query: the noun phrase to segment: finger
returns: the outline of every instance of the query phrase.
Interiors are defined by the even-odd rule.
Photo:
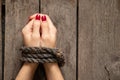
[[[45,15],[47,19],[49,25],[49,29],[50,33],[51,33],[55,34],[57,31],[57,30],[52,21],[48,15]]]
[[[48,15],[46,15],[47,20],[49,25],[49,32],[51,36],[52,39],[56,41],[56,35],[57,37],[56,33],[57,35],[57,30],[52,21]]]
[[[29,15],[29,19],[27,23],[33,19],[36,18],[34,17],[40,13],[36,13],[34,14],[30,16]]]
[[[36,17],[36,15],[39,15],[39,13],[36,13],[34,14],[29,17],[29,21]]]
[[[31,21],[27,23],[27,24],[23,29],[22,31],[27,32],[31,31],[32,29],[32,25],[34,20],[31,20]]]
[[[50,35],[49,34],[49,27],[47,19],[45,15],[44,15],[40,18],[42,19],[41,26],[41,30],[42,36]]]
[[[53,24],[54,25],[52,21],[48,15],[45,15],[48,21],[49,25],[50,25],[52,26],[48,26],[52,28],[54,27]]]
[[[33,23],[33,34],[39,34],[40,28],[40,23],[41,25],[40,19],[40,15],[36,15],[35,19]]]

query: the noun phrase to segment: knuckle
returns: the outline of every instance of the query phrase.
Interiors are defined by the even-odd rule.
[[[25,34],[26,31],[24,27],[22,30],[23,35],[24,34]]]
[[[22,34],[25,35],[29,35],[30,34],[28,30],[25,28],[22,29]]]
[[[26,33],[28,31],[28,27],[27,24],[24,28],[23,26],[22,33]]]

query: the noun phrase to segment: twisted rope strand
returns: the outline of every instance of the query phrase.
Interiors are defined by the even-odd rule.
[[[45,58],[54,57],[50,54],[22,54],[23,57],[36,58]]]
[[[63,66],[65,64],[65,60],[63,55],[61,51],[60,50],[55,48],[56,49],[41,47],[43,48],[35,47],[23,47],[20,49],[22,52],[22,56],[21,60],[27,62],[28,62],[32,63],[30,62],[35,63],[40,63],[44,64],[45,63],[58,62],[59,67],[60,66]]]

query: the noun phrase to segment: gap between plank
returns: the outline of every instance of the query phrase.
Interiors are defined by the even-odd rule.
[[[39,0],[39,13],[41,13],[41,0]]]
[[[5,0],[2,0],[1,3],[2,8],[1,11],[2,12],[1,15],[1,25],[2,39],[2,80],[4,80],[4,56],[5,42]]]
[[[76,80],[78,80],[78,53],[79,47],[78,49],[79,39],[79,0],[77,0],[76,3]]]

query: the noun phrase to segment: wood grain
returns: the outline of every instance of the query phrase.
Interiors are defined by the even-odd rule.
[[[1,17],[1,13],[3,12],[0,12],[0,75],[0,80],[2,80],[2,35],[1,24],[1,19],[2,21]],[[2,6],[1,5],[1,0],[0,1],[0,11],[1,11]]]
[[[65,54],[66,62],[65,66],[62,68],[62,72],[64,76],[65,80],[76,80],[76,0],[41,0],[41,12],[49,15],[51,18],[54,24],[57,28],[58,32],[57,47],[62,49],[63,50]]]
[[[21,56],[19,55],[21,55],[19,49],[23,44],[21,32],[22,29],[27,22],[28,21],[28,17],[35,13],[37,13],[39,10],[39,1],[37,0],[6,0],[6,19],[5,19],[6,21],[5,26],[6,24],[5,31],[5,58],[4,73],[4,80],[10,80],[13,78],[11,77],[16,77],[17,74],[20,68],[21,64],[20,60],[19,60]]]
[[[78,65],[79,63],[78,70],[79,68],[78,73],[79,73],[78,80],[120,80],[120,34],[119,36],[120,32],[120,1],[118,0],[79,0],[79,56]]]

